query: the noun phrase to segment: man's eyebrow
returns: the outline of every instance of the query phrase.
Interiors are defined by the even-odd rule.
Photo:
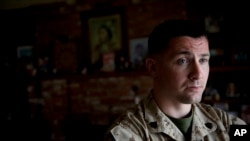
[[[190,55],[191,57],[192,53],[189,51],[180,51],[175,54],[177,55],[182,55],[182,54],[186,55]],[[210,53],[202,53],[204,54],[200,54],[199,56],[204,57],[210,57]]]
[[[205,54],[201,54],[200,56],[205,57],[210,57],[210,54],[208,53],[203,53]]]
[[[184,54],[188,55],[192,55],[191,52],[187,51],[180,51],[175,54],[179,55]]]

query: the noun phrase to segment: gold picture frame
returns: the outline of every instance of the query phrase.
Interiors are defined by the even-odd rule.
[[[128,56],[128,50],[126,47],[126,43],[125,39],[126,39],[124,12],[124,8],[122,7],[115,7],[117,8],[112,8],[106,9],[104,8],[96,10],[85,11],[81,13],[81,18],[83,26],[83,33],[85,49],[85,54],[86,58],[84,59],[87,59],[89,64],[93,65],[97,68],[95,69],[100,69],[103,65],[103,59],[102,57],[106,54],[114,53],[113,63],[115,63],[117,59],[121,54],[125,56]]]
[[[99,58],[99,54],[103,52],[107,52],[119,50],[122,48],[121,35],[121,23],[120,15],[118,14],[114,14],[112,15],[104,16],[100,17],[92,18],[88,20],[89,32],[90,41],[91,57],[91,63],[95,63],[98,59]]]

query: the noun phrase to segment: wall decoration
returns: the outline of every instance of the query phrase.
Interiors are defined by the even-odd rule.
[[[27,57],[32,57],[34,55],[33,52],[33,46],[28,45],[26,46],[21,46],[17,47],[17,56],[18,58]]]
[[[130,42],[130,60],[133,68],[136,69],[137,69],[144,66],[144,61],[147,54],[148,44],[148,38],[144,37],[146,38],[141,38],[131,39]]]
[[[81,13],[81,17],[83,29],[85,49],[85,55],[88,56],[88,60],[90,64],[95,66],[97,69],[102,70],[106,70],[111,71],[115,69],[115,66],[111,65],[108,65],[112,68],[108,69],[107,69],[104,63],[105,61],[106,63],[107,56],[110,56],[110,54],[114,54],[113,60],[111,64],[115,64],[115,59],[117,59],[121,54],[126,55],[127,51],[126,52],[125,38],[124,13],[124,9],[122,8],[111,8],[107,9],[104,9],[85,11]]]

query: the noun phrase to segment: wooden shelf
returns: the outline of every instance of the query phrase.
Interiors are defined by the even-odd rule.
[[[55,79],[71,79],[75,80],[82,79],[99,78],[103,78],[116,77],[128,77],[145,76],[150,76],[149,72],[148,72],[145,70],[135,70],[135,71],[113,72],[95,72],[87,74],[59,74],[44,76],[43,75],[42,80]]]
[[[148,70],[129,70],[131,71],[115,72],[94,72],[87,74],[59,74],[53,75],[43,76],[43,79],[60,78],[74,78],[79,79],[90,78],[107,77],[118,77],[122,76],[126,77],[143,76],[141,75],[150,76],[149,72],[146,71]],[[250,66],[221,66],[216,67],[210,67],[210,72],[213,73],[233,72],[236,71],[250,71]]]
[[[210,72],[222,72],[237,71],[249,71],[250,70],[250,66],[219,66],[217,67],[212,67],[210,68]]]
[[[245,104],[250,102],[249,98],[247,97],[233,97],[235,98],[231,97],[233,98],[222,98],[219,100],[212,99],[210,100],[202,99],[202,102],[205,103],[222,103],[237,104]]]

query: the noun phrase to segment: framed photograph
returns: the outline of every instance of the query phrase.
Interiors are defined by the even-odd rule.
[[[33,55],[33,46],[32,46],[26,45],[28,46],[21,46],[17,47],[17,56],[18,58],[27,57],[32,57]]]
[[[97,66],[99,69],[103,69],[103,67],[107,70],[111,69],[111,71],[115,69],[115,59],[119,57],[121,54],[125,55],[127,54],[125,40],[126,35],[125,34],[125,25],[124,12],[125,12],[123,7],[116,7],[118,8],[101,9],[81,12],[81,19],[83,26],[83,32],[85,49],[85,55],[89,58],[86,58],[90,64]],[[106,68],[108,67],[103,65],[107,64],[107,62],[107,56],[108,56],[110,64],[109,63],[110,68]],[[114,55],[114,57],[110,57],[110,53]]]
[[[131,39],[130,42],[130,60],[133,68],[136,69],[137,69],[144,66],[144,61],[147,54],[148,44],[148,39],[147,37],[143,37],[141,38]]]
[[[204,19],[205,25],[205,30],[209,33],[219,33],[221,31],[221,27],[223,23],[224,19],[225,18],[221,15],[207,14],[209,15],[206,15]]]

